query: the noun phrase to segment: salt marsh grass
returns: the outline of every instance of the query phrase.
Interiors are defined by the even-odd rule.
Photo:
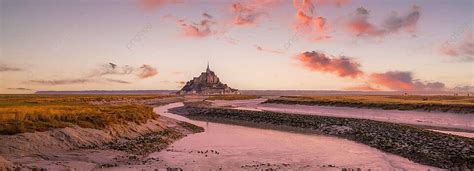
[[[152,108],[138,103],[140,101],[159,98],[169,97],[169,95],[0,95],[0,134],[5,134],[9,135],[18,133],[39,131],[43,131],[55,128],[59,128],[75,126],[90,128],[101,129],[113,124],[121,124],[129,122],[143,123],[150,119],[154,119],[157,117],[153,112]],[[121,103],[110,104],[106,102],[120,101]]]

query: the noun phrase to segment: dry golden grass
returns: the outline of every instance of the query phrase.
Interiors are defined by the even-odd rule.
[[[412,110],[422,110],[429,111],[433,110],[438,111],[450,111],[458,113],[470,113],[474,112],[474,97],[470,96],[419,96],[415,95],[405,96],[368,95],[351,95],[347,96],[340,95],[336,96],[285,96],[275,99],[268,100],[266,103],[276,103],[295,104],[318,105],[340,106],[355,107],[380,108],[383,109]]]
[[[25,132],[44,131],[53,128],[60,128],[77,125],[83,127],[100,129],[112,124],[119,124],[129,122],[143,123],[156,117],[151,108],[140,104],[107,104],[93,105],[94,102],[126,101],[126,102],[168,97],[168,95],[0,95],[0,134],[13,134]]]
[[[253,99],[260,98],[260,96],[248,95],[217,95],[215,96],[211,96],[206,99],[207,100],[248,100]]]

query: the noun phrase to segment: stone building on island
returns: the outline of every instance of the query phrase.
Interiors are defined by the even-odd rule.
[[[200,76],[199,77],[195,77],[191,80],[187,82],[183,88],[179,91],[178,90],[177,94],[184,95],[189,95],[193,94],[198,95],[221,95],[236,94],[240,94],[240,92],[236,89],[231,88],[226,85],[228,84],[225,84],[221,83],[219,79],[213,71],[209,69],[209,63],[207,66],[206,72],[202,72]]]

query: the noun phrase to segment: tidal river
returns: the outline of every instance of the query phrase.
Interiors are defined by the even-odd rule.
[[[170,108],[182,106],[182,103],[174,103],[168,105],[155,108],[155,112],[161,115],[188,122],[205,128],[204,132],[190,135],[174,143],[166,149],[155,153],[150,154],[149,158],[159,158],[170,167],[181,168],[185,170],[217,170],[221,169],[226,170],[263,170],[271,168],[275,169],[292,170],[340,170],[343,168],[381,170],[439,170],[439,169],[415,163],[404,158],[395,155],[389,154],[362,144],[339,138],[299,132],[274,130],[192,120],[185,117],[173,114],[168,112]]]
[[[407,111],[374,109],[344,107],[324,106],[297,105],[277,104],[260,104],[267,99],[255,99],[251,100],[239,100],[227,101],[221,100],[213,101],[214,106],[230,106],[244,110],[264,110],[278,112],[303,114],[329,116],[351,118],[355,118],[368,119],[387,122],[399,123],[417,125],[434,127],[434,129],[438,128],[449,129],[456,129],[463,130],[463,132],[459,131],[456,132],[443,130],[438,132],[448,133],[473,138],[474,136],[474,114],[462,114],[439,112]]]

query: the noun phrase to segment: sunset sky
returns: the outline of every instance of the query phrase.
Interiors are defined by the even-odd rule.
[[[207,61],[223,82],[234,88],[245,90],[365,90],[473,91],[474,83],[474,44],[473,40],[474,0],[427,0],[423,1],[407,0],[370,0],[366,1],[358,0],[243,0],[239,1],[209,0],[47,0],[1,0],[0,21],[0,93],[29,93],[39,90],[129,90],[178,89],[183,86],[183,81],[188,81],[205,70]]]

